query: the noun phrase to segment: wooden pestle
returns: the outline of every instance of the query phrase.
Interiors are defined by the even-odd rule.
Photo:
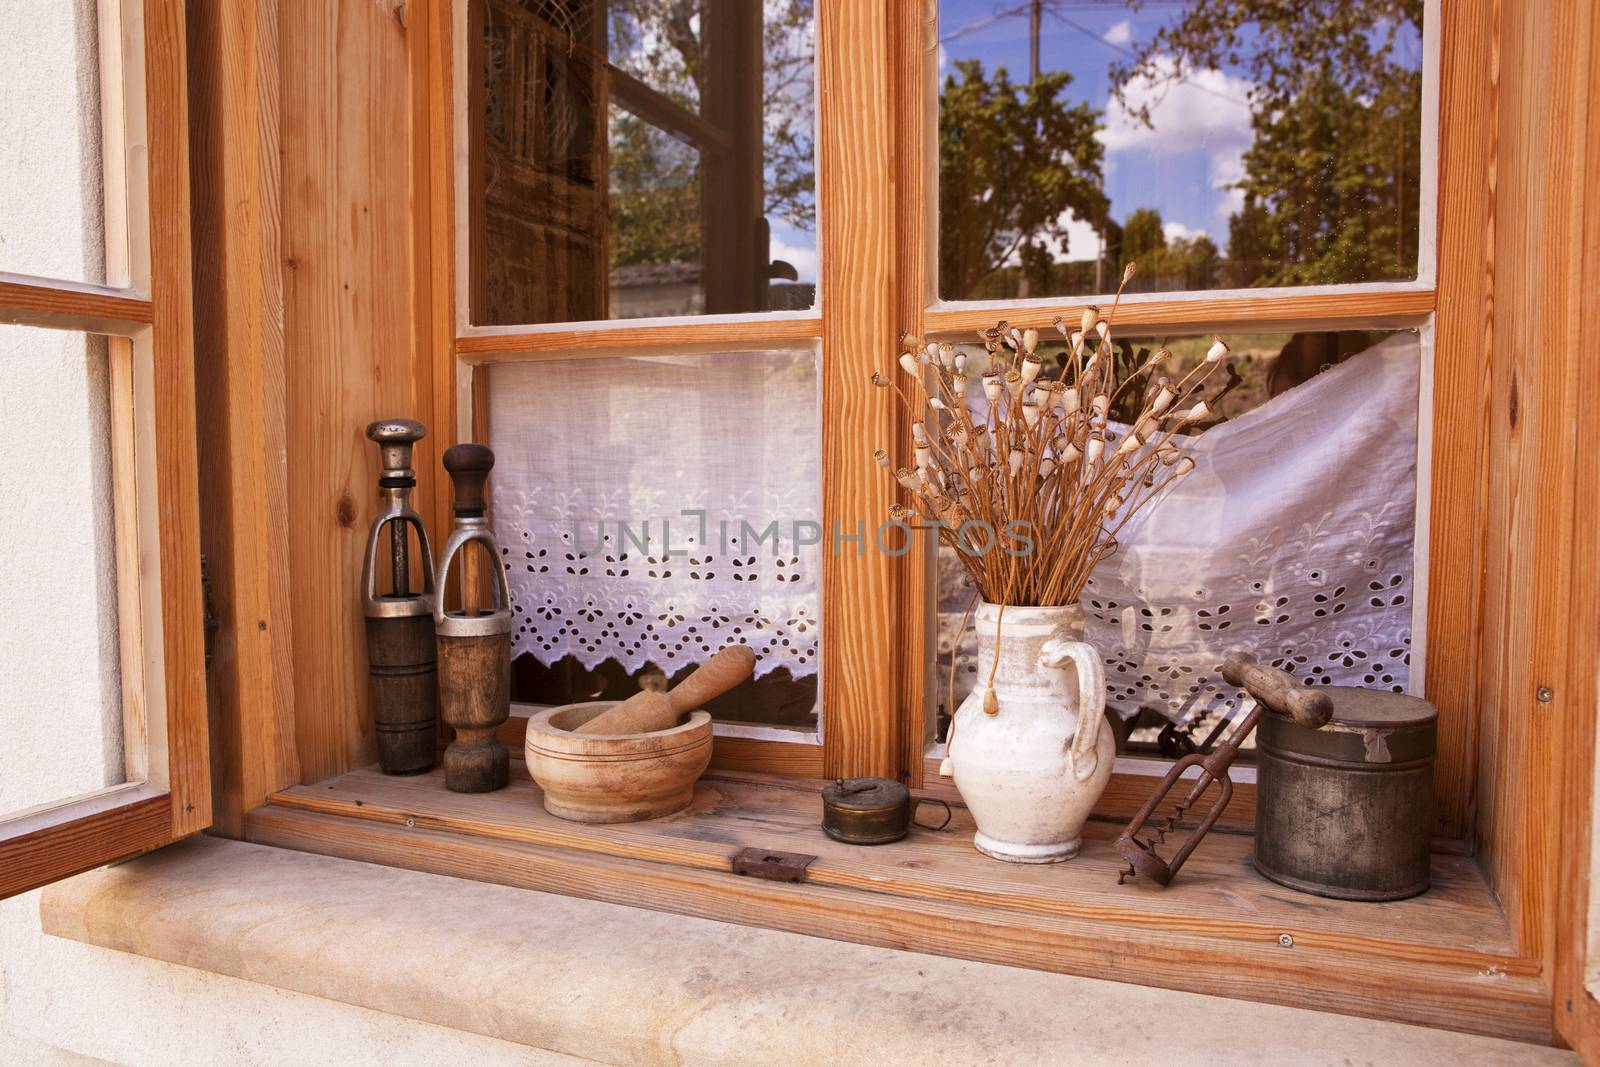
[[[681,683],[666,693],[644,689],[616,706],[601,713],[576,729],[574,733],[619,735],[636,734],[668,729],[676,726],[683,715],[731,689],[750,676],[754,668],[755,654],[748,646],[734,645],[720,650]]]
[[[1221,673],[1230,684],[1247,691],[1269,709],[1288,715],[1298,724],[1313,729],[1319,728],[1329,720],[1333,709],[1332,700],[1326,692],[1303,686],[1287,673],[1261,664],[1247,653],[1235,652],[1226,656]]]

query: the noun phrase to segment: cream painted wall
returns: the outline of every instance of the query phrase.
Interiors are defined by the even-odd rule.
[[[104,343],[70,332],[0,326],[0,433],[8,454],[0,472],[0,726],[0,816],[123,780],[109,484],[107,377]],[[45,936],[40,932],[37,892],[0,903],[0,1063],[19,1066],[106,1062],[162,1066],[453,1063],[552,1065],[577,1063],[568,1058],[256,984]],[[0,270],[83,281],[103,279],[95,0],[0,0]]]

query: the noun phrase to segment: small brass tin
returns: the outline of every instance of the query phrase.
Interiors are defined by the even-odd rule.
[[[864,845],[886,844],[905,838],[912,824],[914,804],[908,788],[902,783],[890,779],[868,777],[836,780],[822,789],[823,809],[822,828],[827,835],[841,842]],[[940,829],[949,822],[949,810],[946,804],[946,823],[928,829]]]

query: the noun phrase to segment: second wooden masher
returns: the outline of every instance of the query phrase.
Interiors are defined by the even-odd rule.
[[[458,444],[445,451],[442,461],[453,481],[455,526],[441,553],[433,612],[438,651],[439,713],[457,735],[443,755],[446,786],[453,791],[473,793],[501,789],[509,782],[509,754],[506,745],[495,736],[495,729],[509,718],[509,678],[512,619],[509,590],[500,551],[487,525],[485,483],[494,463],[493,451],[481,444]],[[479,609],[472,570],[460,566],[461,611],[449,612],[444,606],[452,567],[464,561],[466,548],[476,541],[488,559],[485,565],[494,577],[494,603]]]

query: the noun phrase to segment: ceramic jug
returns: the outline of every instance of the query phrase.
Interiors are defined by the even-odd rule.
[[[1115,740],[1104,724],[1105,684],[1100,654],[1082,639],[1084,615],[1080,606],[1030,607],[1002,606],[983,602],[974,613],[978,644],[977,685],[956,713],[948,752],[951,774],[976,823],[975,847],[996,859],[1022,863],[1050,863],[1069,859],[1079,852],[1084,822],[1108,783],[1113,768]],[[984,707],[992,670],[997,705],[992,715]]]

